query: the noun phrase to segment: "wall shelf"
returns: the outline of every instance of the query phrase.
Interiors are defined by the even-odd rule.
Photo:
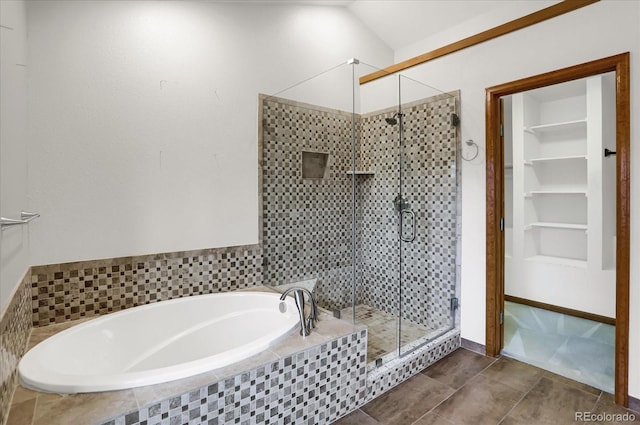
[[[562,156],[552,157],[536,158],[532,158],[524,162],[527,165],[533,165],[537,163],[541,163],[567,161],[587,161],[587,155],[574,155],[572,156]]]
[[[535,262],[545,263],[559,265],[581,268],[587,268],[587,261],[585,260],[567,258],[552,256],[538,255],[525,258],[526,261]]]
[[[530,197],[542,195],[580,195],[587,196],[587,190],[536,190],[530,191],[525,193],[525,197]]]
[[[528,224],[525,228],[525,230],[529,230],[533,228],[550,228],[565,229],[578,230],[582,230],[586,231],[588,228],[587,224],[569,223],[545,222],[533,222]]]
[[[582,128],[586,129],[587,119],[579,119],[581,120],[576,120],[560,122],[556,123],[544,124],[526,127],[525,126],[524,131],[530,133],[534,134],[555,131],[575,129]]]

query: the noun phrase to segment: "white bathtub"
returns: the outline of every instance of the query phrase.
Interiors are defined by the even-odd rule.
[[[40,390],[63,393],[94,392],[129,388],[160,383],[191,376],[234,363],[267,349],[270,345],[299,324],[299,318],[295,303],[291,297],[287,297],[285,313],[280,312],[280,294],[256,292],[236,292],[182,298],[133,308],[103,316],[83,323],[52,336],[30,350],[22,359],[19,365],[20,379],[26,386]]]

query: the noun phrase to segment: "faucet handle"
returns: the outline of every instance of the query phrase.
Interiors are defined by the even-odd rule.
[[[307,329],[311,330],[311,329],[316,327],[315,323],[316,319],[311,315],[307,318]]]

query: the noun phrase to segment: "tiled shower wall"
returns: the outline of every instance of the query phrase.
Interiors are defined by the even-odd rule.
[[[351,304],[352,244],[351,178],[347,173],[351,168],[352,149],[351,144],[352,114],[272,97],[266,97],[262,103],[262,140],[261,148],[262,180],[262,237],[264,262],[263,275],[265,284],[278,285],[296,282],[312,278],[318,278],[315,292],[320,304],[329,309],[341,309]],[[324,178],[302,178],[302,151],[328,153],[328,162]]]
[[[457,128],[452,125],[452,114],[456,112],[456,101],[452,95],[441,95],[403,106],[402,195],[410,204],[410,208],[415,214],[415,223],[407,213],[403,220],[403,235],[409,238],[415,225],[415,241],[400,243],[398,236],[399,214],[394,205],[394,199],[400,191],[399,166],[399,125],[391,126],[383,119],[393,113],[373,113],[362,117],[361,149],[369,158],[373,175],[361,177],[359,206],[361,210],[361,231],[359,244],[361,251],[362,302],[393,314],[397,314],[400,264],[402,264],[402,318],[438,329],[452,325],[451,298],[455,297],[456,267],[457,167]]]
[[[266,284],[277,285],[318,278],[316,290],[320,304],[327,308],[340,309],[351,304],[352,254],[351,176],[347,172],[352,169],[351,126],[352,114],[274,97],[262,99],[262,220]],[[453,324],[450,303],[456,288],[457,129],[451,123],[451,115],[455,112],[456,102],[452,95],[441,95],[404,106],[403,192],[416,214],[416,240],[402,246],[403,318],[438,328]],[[373,172],[356,176],[357,216],[357,301],[396,314],[398,302],[398,278],[400,263],[398,232],[398,214],[392,202],[399,191],[398,127],[387,124],[384,119],[395,111],[389,110],[355,117],[357,169]],[[329,153],[329,166],[324,179],[302,179],[302,154],[304,150]],[[404,233],[410,231],[406,222]]]

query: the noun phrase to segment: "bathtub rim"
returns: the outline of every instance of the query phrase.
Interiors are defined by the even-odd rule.
[[[234,291],[228,292],[189,296],[138,306],[92,318],[57,333],[45,339],[28,350],[19,362],[18,369],[19,382],[24,387],[35,391],[62,394],[73,394],[123,390],[165,383],[209,372],[235,364],[266,350],[292,335],[299,328],[299,318],[294,300],[291,296],[284,300],[296,319],[286,331],[275,331],[265,334],[248,346],[248,344],[226,351],[225,359],[212,366],[211,361],[216,355],[151,370],[153,374],[148,370],[136,372],[120,373],[104,378],[105,375],[98,375],[105,382],[98,384],[92,383],[97,375],[74,375],[48,371],[46,367],[46,361],[37,358],[41,351],[45,350],[60,339],[99,325],[116,317],[125,317],[161,305],[186,303],[195,298],[259,297],[273,299],[282,295],[275,292],[251,291]],[[33,373],[43,375],[42,379],[32,379]],[[59,383],[65,378],[76,382]],[[220,316],[221,320],[235,313]],[[253,308],[246,311],[254,311],[259,309]],[[37,357],[31,361],[31,357]]]

